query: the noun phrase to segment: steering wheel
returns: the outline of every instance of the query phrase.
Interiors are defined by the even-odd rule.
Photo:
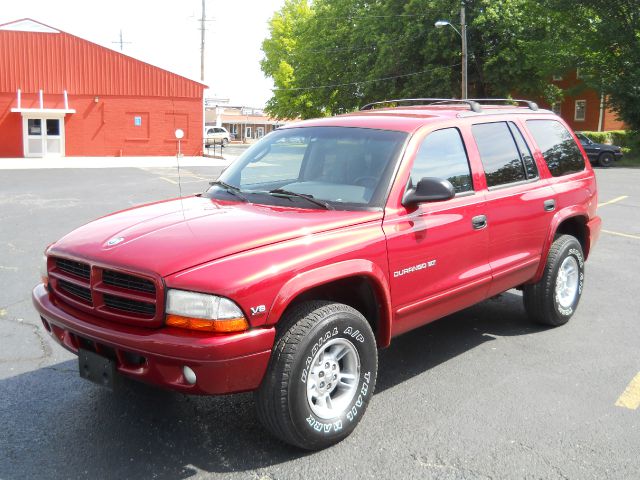
[[[366,176],[360,176],[354,179],[353,182],[354,184],[365,187],[366,188],[371,188],[371,189],[375,188],[378,182],[378,178],[373,176],[368,176],[364,175]]]

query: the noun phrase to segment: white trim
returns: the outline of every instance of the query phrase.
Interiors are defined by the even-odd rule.
[[[24,116],[32,116],[44,115],[52,117],[53,116],[63,116],[66,114],[72,114],[76,113],[76,109],[50,109],[16,108],[12,108],[10,112],[16,113],[20,113]]]
[[[0,30],[11,31],[33,32],[38,33],[60,33],[60,31],[36,21],[29,19],[24,19],[11,22],[0,26]]]

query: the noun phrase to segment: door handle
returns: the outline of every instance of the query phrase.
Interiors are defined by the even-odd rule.
[[[485,215],[477,215],[479,216],[474,216],[472,219],[472,224],[473,228],[477,230],[485,228],[487,225],[487,219]]]
[[[556,207],[556,203],[554,199],[544,200],[544,210],[547,211],[554,211]]]

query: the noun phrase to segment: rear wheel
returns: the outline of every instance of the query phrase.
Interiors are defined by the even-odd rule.
[[[228,145],[229,141],[227,138],[223,138],[221,144],[222,142],[222,146],[225,147]]]
[[[325,448],[342,440],[353,431],[364,413],[375,388],[377,373],[377,349],[374,335],[369,324],[360,312],[346,305],[321,301],[305,303],[293,308],[282,320],[282,326],[274,347],[268,370],[256,395],[258,417],[266,428],[275,436],[288,443],[304,449],[315,450]]]
[[[600,166],[607,168],[611,166],[614,162],[614,157],[612,153],[606,152],[602,152],[598,158],[598,162]]]
[[[525,285],[523,293],[524,305],[529,318],[538,323],[554,326],[563,325],[570,319],[578,305],[582,293],[584,278],[584,258],[581,246],[577,239],[570,235],[562,235],[555,240],[550,249],[542,278],[535,284]]]

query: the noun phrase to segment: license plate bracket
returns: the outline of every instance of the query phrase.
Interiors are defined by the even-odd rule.
[[[83,349],[78,349],[78,364],[80,377],[102,386],[110,390],[114,390],[117,374],[117,370],[115,361],[91,351]]]

